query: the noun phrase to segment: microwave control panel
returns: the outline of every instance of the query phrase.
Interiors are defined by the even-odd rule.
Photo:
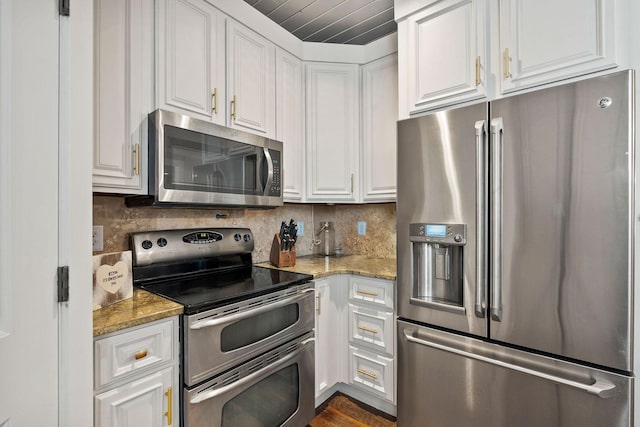
[[[269,149],[269,152],[272,160],[273,168],[273,177],[271,185],[268,189],[268,196],[279,196],[282,194],[281,181],[282,183],[281,174],[281,153],[278,151]]]

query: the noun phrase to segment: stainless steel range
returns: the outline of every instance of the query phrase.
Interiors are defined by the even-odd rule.
[[[254,246],[251,230],[243,228],[209,228],[201,229],[153,231],[132,234],[131,241],[134,257],[133,277],[136,286],[184,305],[184,313],[181,318],[181,381],[183,385],[183,396],[181,404],[182,426],[189,427],[233,425],[272,426],[304,426],[314,417],[314,288],[310,282],[312,276],[253,266],[251,254]]]

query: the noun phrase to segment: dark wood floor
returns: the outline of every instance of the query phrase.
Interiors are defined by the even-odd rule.
[[[337,393],[317,409],[320,410],[310,424],[311,427],[344,427],[348,426],[365,427],[396,427],[395,419],[391,416],[343,394]]]

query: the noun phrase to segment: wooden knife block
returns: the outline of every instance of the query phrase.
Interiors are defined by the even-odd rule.
[[[289,250],[281,250],[281,240],[279,234],[275,234],[272,244],[270,254],[270,261],[272,265],[279,267],[288,267],[295,266],[296,258],[296,250],[295,245]]]

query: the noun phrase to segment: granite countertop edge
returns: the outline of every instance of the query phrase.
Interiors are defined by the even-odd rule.
[[[132,327],[146,324],[155,321],[179,315],[183,313],[183,306],[174,302],[140,289],[134,288],[134,292],[133,297],[116,303],[104,308],[93,311],[93,337],[98,337]]]
[[[155,321],[182,314],[184,309],[181,305],[143,290],[135,288],[133,297],[93,312],[93,336],[98,337]],[[396,281],[396,259],[388,258],[376,258],[359,255],[346,255],[338,257],[329,257],[307,256],[297,258],[295,267],[277,267],[267,262],[255,264],[259,266],[312,275],[316,278],[321,278],[338,274],[350,274],[379,279]]]
[[[259,263],[257,266],[284,270],[297,273],[310,274],[316,279],[338,274],[352,274],[367,277],[395,281],[396,279],[396,258],[377,258],[360,255],[344,255],[337,257],[305,256],[297,258],[295,266],[289,267],[277,267],[268,262]]]

